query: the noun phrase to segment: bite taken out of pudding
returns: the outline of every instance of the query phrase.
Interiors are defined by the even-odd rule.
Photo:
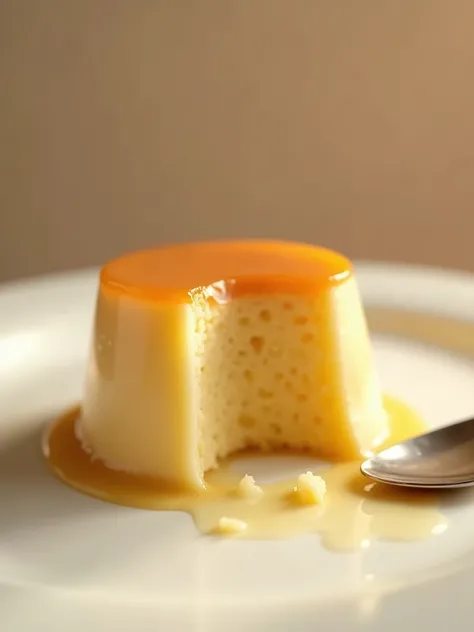
[[[314,246],[288,242],[249,240],[183,244],[128,254],[105,265],[101,273],[92,342],[80,417],[76,423],[76,433],[86,451],[112,469],[155,478],[185,488],[203,488],[205,472],[216,467],[221,459],[249,447],[268,452],[284,448],[307,451],[331,461],[354,460],[374,448],[387,436],[388,424],[377,379],[365,317],[351,263],[340,254]]]

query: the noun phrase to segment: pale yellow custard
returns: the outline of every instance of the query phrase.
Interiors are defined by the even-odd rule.
[[[128,254],[106,265],[102,270],[83,399],[79,408],[54,423],[45,439],[44,452],[57,475],[76,489],[109,502],[155,510],[182,510],[191,513],[201,532],[237,538],[286,537],[309,532],[319,533],[325,546],[350,549],[366,546],[374,537],[420,538],[444,527],[444,518],[438,513],[434,495],[408,493],[372,483],[358,473],[361,457],[394,441],[420,433],[423,428],[420,419],[402,403],[381,396],[364,313],[350,262],[338,253],[308,245],[260,240],[187,244]],[[302,471],[292,479],[269,485],[254,479],[252,470],[240,474],[232,468],[232,458],[250,450],[261,455],[288,452],[306,453],[328,462],[320,471]]]
[[[86,450],[112,469],[145,476],[185,488],[202,488],[205,474],[230,455],[249,448],[270,452],[281,449],[307,450],[322,458],[339,461],[354,459],[375,448],[387,436],[388,426],[373,360],[365,318],[350,261],[335,252],[307,245],[267,241],[239,241],[190,244],[129,254],[106,265],[102,271],[92,344],[80,417],[76,425],[77,435]]]

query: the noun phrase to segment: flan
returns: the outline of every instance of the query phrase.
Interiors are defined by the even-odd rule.
[[[388,426],[359,291],[350,260],[338,253],[312,245],[264,240],[243,240],[179,244],[127,254],[106,264],[101,271],[92,338],[80,416],[76,423],[76,435],[92,458],[100,460],[109,468],[156,479],[170,485],[192,490],[204,487],[204,474],[228,456],[248,447],[268,452],[281,449],[306,450],[326,460],[341,461],[355,459],[372,450],[386,437]]]

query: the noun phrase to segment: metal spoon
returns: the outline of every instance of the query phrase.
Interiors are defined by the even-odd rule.
[[[409,440],[394,445],[373,456],[362,463],[360,472],[377,481],[400,486],[424,488],[447,488],[464,487],[474,485],[474,417],[464,421],[434,430]]]

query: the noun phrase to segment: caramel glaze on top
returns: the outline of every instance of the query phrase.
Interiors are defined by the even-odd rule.
[[[127,254],[106,264],[101,273],[101,283],[102,289],[137,298],[154,301],[173,301],[190,302],[194,291],[203,291],[220,303],[241,296],[255,294],[286,294],[310,295],[329,286],[340,283],[352,274],[352,264],[345,257],[328,249],[300,243],[266,240],[238,240],[231,241],[193,242],[168,246]]]

